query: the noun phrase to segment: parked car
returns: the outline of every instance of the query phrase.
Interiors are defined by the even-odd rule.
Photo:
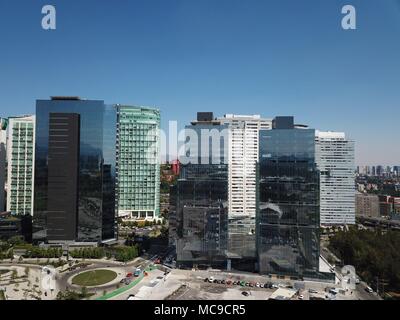
[[[245,291],[243,291],[242,294],[243,295],[247,297],[248,295],[249,297],[249,293]]]
[[[298,297],[301,301],[302,299],[303,301],[304,297],[303,295],[299,295]]]
[[[365,288],[365,291],[369,293],[373,293],[374,292],[372,288],[368,286]]]

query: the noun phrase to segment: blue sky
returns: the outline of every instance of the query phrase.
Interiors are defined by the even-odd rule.
[[[156,106],[161,109],[164,128],[168,120],[177,120],[181,126],[195,118],[197,111],[213,111],[217,116],[227,113],[250,114],[261,114],[266,117],[278,115],[294,115],[298,123],[305,123],[318,129],[344,131],[357,142],[356,164],[383,164],[400,165],[400,150],[398,146],[400,134],[400,1],[396,0],[258,0],[101,0],[26,1],[16,0],[0,0],[0,117],[33,113],[36,99],[47,98],[52,95],[76,95],[87,98],[102,99],[109,103],[121,103]],[[57,10],[57,30],[45,32],[41,27],[41,7],[46,4],[54,4]],[[354,5],[357,11],[357,30],[344,31],[341,27],[341,7],[346,4]]]

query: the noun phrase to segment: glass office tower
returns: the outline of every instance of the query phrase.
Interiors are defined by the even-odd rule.
[[[228,169],[226,151],[224,147],[228,137],[225,125],[221,125],[213,120],[211,113],[207,114],[199,113],[198,120],[185,128],[186,137],[190,137],[186,142],[186,155],[180,158],[182,166],[177,184],[176,209],[177,231],[178,237],[176,244],[178,266],[190,267],[195,266],[201,267],[210,266],[221,268],[226,268],[227,230],[228,206]]]
[[[92,242],[97,243],[115,237],[115,183],[116,111],[114,107],[105,105],[103,101],[87,100],[82,100],[76,97],[52,97],[52,100],[38,100],[36,104],[36,133],[35,180],[33,234],[34,241],[40,241],[61,243],[68,242]]]
[[[140,219],[153,220],[159,218],[160,207],[160,111],[156,109],[144,107],[127,106],[117,105],[117,174],[118,216],[125,220]]]
[[[295,127],[293,123],[293,117],[277,117],[273,122],[273,130],[260,130],[259,186],[257,228],[257,247],[260,273],[269,274],[287,275],[301,278],[308,277],[314,277],[319,270],[319,173],[316,166],[315,151],[315,130]]]

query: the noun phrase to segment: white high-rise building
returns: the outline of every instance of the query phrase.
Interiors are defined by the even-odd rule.
[[[217,119],[223,124],[229,124],[229,204],[229,216],[240,216],[255,217],[256,211],[256,170],[259,154],[259,129],[272,129],[272,119],[262,119],[259,115],[238,115],[228,114],[221,118]]]
[[[8,163],[7,182],[7,210],[19,214],[33,214],[34,169],[35,149],[35,116],[9,117],[7,132],[7,159]]]
[[[316,159],[320,172],[320,221],[321,225],[340,225],[355,224],[355,167],[354,163],[355,145],[353,141],[346,138],[345,133],[339,132],[324,132],[316,131]]]
[[[272,129],[272,119],[265,119],[260,117],[260,115],[242,115],[226,114],[225,116],[217,119],[222,124],[228,124],[229,128],[229,140],[228,147],[229,164],[228,191],[228,221],[228,236],[229,240],[228,251],[232,258],[238,258],[255,255],[255,225],[257,190],[256,184],[257,172],[257,164],[259,156],[259,133],[260,129]]]

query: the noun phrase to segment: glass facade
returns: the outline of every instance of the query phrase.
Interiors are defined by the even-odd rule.
[[[117,176],[118,204],[118,216],[127,219],[147,219],[152,220],[158,218],[160,211],[160,137],[159,133],[160,127],[160,114],[159,110],[149,108],[117,105],[118,124],[117,125]]]
[[[178,235],[177,248],[177,263],[181,266],[203,266],[226,267],[227,228],[228,206],[228,169],[226,164],[215,165],[189,164],[181,167],[181,174],[177,186],[177,212],[179,224],[177,231]]]
[[[257,248],[260,274],[277,274],[298,277],[313,277],[319,272],[319,173],[316,166],[315,151],[315,129],[300,129],[292,127],[284,122],[286,128],[281,130],[278,126],[271,130],[260,130],[260,150],[258,182],[259,191],[257,225]]]
[[[7,198],[7,210],[18,214],[25,215],[27,214],[32,215],[33,211],[33,183],[34,177],[33,173],[34,159],[35,131],[35,116],[25,116],[23,117],[17,117],[9,119],[7,146],[8,151],[8,164],[7,183],[8,187]]]
[[[176,210],[177,232],[178,238],[176,242],[177,258],[177,265],[189,267],[196,266],[200,267],[211,266],[225,269],[226,265],[228,206],[228,169],[225,145],[227,137],[227,125],[209,124],[203,122],[186,127],[186,154],[180,162],[187,164],[182,165],[176,189]],[[213,130],[214,134],[208,130]]]
[[[115,237],[115,185],[116,111],[114,107],[105,105],[103,101],[83,100],[76,98],[54,98],[50,100],[38,100],[36,106],[36,133],[35,178],[33,237],[35,241],[63,240],[85,242],[97,242]],[[70,233],[63,235],[64,225],[58,225],[54,226],[56,214],[61,218],[74,216],[74,208],[67,212],[62,204],[64,196],[74,198],[73,191],[76,190],[76,219],[65,219],[65,223],[76,223],[70,229],[76,229],[75,237],[71,237]],[[48,166],[58,159],[56,154],[65,156],[65,166],[60,166],[60,172],[56,173]],[[58,186],[59,199],[55,199],[55,190],[49,188],[50,183]],[[75,187],[70,185],[70,181],[75,173],[77,167],[77,182]],[[74,146],[73,140],[77,141],[79,146]],[[77,151],[77,158],[73,158]],[[62,191],[67,190],[68,194]]]

